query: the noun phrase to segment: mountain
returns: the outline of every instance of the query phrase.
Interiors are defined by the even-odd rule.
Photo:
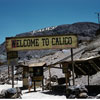
[[[56,26],[45,28],[38,30],[27,32],[15,35],[17,36],[15,37],[28,36],[38,36],[42,35],[41,36],[50,35],[54,35],[69,34],[77,34],[78,36],[79,43],[83,42],[81,41],[87,41],[85,42],[93,40],[96,36],[96,33],[99,28],[99,25],[97,23],[89,22],[77,22],[79,23],[67,24]],[[55,53],[57,50],[35,50],[31,51],[19,51],[19,56],[21,59],[25,59],[38,58],[43,57],[43,56]],[[1,44],[0,47],[0,55],[5,55],[6,57],[5,48],[5,42]]]
[[[32,35],[36,36],[49,35],[54,35],[69,34],[71,33],[78,34],[79,38],[79,41],[85,41],[83,40],[88,41],[89,41],[93,39],[96,35],[96,31],[99,29],[99,25],[97,23],[89,22],[77,22],[79,23],[67,24],[56,26],[45,28],[39,30],[33,31],[28,32],[19,34],[15,36],[34,36]]]
[[[67,24],[61,25],[53,27],[44,28],[39,30],[29,32],[23,33],[16,35],[17,36],[25,36],[29,35],[29,36],[33,35],[37,36],[35,35],[49,35],[62,34],[75,33],[81,36],[95,36],[95,32],[99,27],[99,25],[95,23],[91,22],[77,22],[79,23]]]

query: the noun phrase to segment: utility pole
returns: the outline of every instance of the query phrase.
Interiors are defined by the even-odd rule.
[[[75,78],[74,74],[75,72],[74,68],[73,55],[73,49],[71,47],[71,57],[72,67],[72,71],[73,81],[73,85],[75,85]]]
[[[14,66],[10,66],[12,67],[12,88],[14,88]]]
[[[100,28],[100,12],[96,12],[95,15],[96,13],[98,18],[99,30]]]

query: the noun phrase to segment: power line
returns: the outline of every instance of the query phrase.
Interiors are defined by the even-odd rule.
[[[100,12],[96,12],[95,15],[96,13],[98,18],[99,30],[100,28]]]

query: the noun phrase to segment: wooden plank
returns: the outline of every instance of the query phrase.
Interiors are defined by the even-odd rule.
[[[12,66],[12,88],[14,88],[14,66]]]
[[[68,77],[67,73],[65,73],[66,85],[66,89],[68,88],[68,84],[67,86],[68,81]]]
[[[62,68],[62,64],[60,62],[59,66],[60,64],[60,68]]]
[[[34,79],[32,80],[38,81],[42,81],[43,80],[43,76],[36,76],[32,78]]]
[[[92,62],[99,71],[100,69],[100,68],[93,60]]]
[[[88,87],[90,85],[89,76],[88,74]]]
[[[50,67],[52,66],[49,66],[49,72],[50,84],[49,90],[51,90],[51,76]]]
[[[76,67],[84,74],[86,75],[87,73],[81,68],[77,66],[79,65],[75,64],[74,64],[75,66]]]
[[[75,79],[74,72],[75,74],[74,70],[74,66],[73,55],[73,49],[71,47],[70,51],[71,49],[71,57],[72,67],[72,71],[73,81],[73,85],[75,85]]]
[[[68,69],[67,66],[68,68],[68,63],[67,62],[63,62],[62,65],[62,69],[63,73],[67,73]]]
[[[93,60],[89,61],[88,61],[91,65],[96,71],[100,71],[100,69]]]
[[[51,66],[51,68],[63,69],[64,68],[60,67]]]
[[[18,51],[10,51],[8,52],[7,53],[7,59],[10,59],[8,60],[13,59],[19,58],[18,57]]]

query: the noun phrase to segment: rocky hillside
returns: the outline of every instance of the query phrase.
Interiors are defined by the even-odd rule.
[[[98,24],[90,22],[78,22],[80,23],[66,24],[53,27],[44,28],[39,30],[33,31],[28,32],[15,35],[18,37],[21,36],[33,36],[48,35],[52,35],[71,34],[71,33],[78,34],[78,36],[79,42],[84,41],[89,41],[93,40],[96,36],[96,31],[98,30],[99,26]],[[28,59],[35,58],[39,58],[52,53],[54,53],[58,50],[43,50],[39,51],[20,51],[19,53],[19,57],[23,59],[23,58]],[[0,55],[6,55],[5,50],[5,43],[4,43],[0,45]]]
[[[86,48],[82,54],[81,57],[84,58],[94,56],[100,55],[100,35],[98,35],[93,41],[88,44],[87,44]]]

